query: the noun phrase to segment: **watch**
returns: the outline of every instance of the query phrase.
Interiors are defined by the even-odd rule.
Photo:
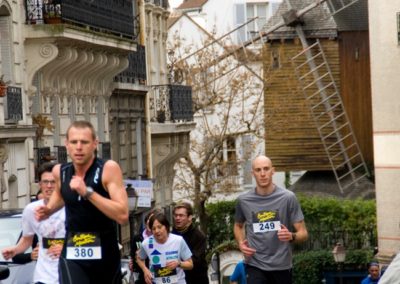
[[[93,188],[89,186],[86,187],[86,192],[84,196],[84,199],[88,200],[90,197],[94,192]]]
[[[292,238],[291,242],[294,242],[296,239],[296,233],[292,233]]]

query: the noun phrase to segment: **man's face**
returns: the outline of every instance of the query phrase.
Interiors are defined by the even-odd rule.
[[[69,155],[73,162],[78,165],[84,165],[90,162],[94,155],[94,152],[97,146],[97,140],[93,138],[91,130],[88,128],[77,128],[73,127],[69,129],[68,135],[68,139],[66,141],[66,146]]]
[[[39,183],[40,188],[43,195],[43,198],[48,201],[50,198],[50,197],[54,190],[55,186],[55,180],[52,173],[50,172],[45,172],[41,175],[41,179]]]
[[[379,267],[374,265],[369,268],[369,273],[372,279],[378,279],[379,275]]]
[[[180,229],[182,229],[188,226],[192,221],[192,216],[189,216],[185,208],[176,208],[174,212],[174,227],[179,230]]]
[[[274,169],[271,162],[268,158],[264,157],[259,157],[254,160],[253,165],[252,172],[255,179],[258,187],[263,188],[269,187],[272,183],[272,177],[274,173]]]

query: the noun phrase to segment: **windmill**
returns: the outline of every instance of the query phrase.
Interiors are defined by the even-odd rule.
[[[284,4],[287,6],[287,12],[282,15],[282,19],[275,25],[260,35],[261,39],[280,28],[284,26],[292,27],[295,31],[302,45],[303,49],[300,53],[291,58],[295,71],[308,106],[335,177],[340,190],[343,194],[344,190],[359,182],[364,177],[369,175],[368,169],[355,136],[341,97],[325,55],[321,43],[317,38],[314,43],[309,44],[304,32],[302,16],[312,11],[318,6],[326,4],[332,15],[337,14],[355,4],[359,0],[318,0],[299,10],[294,10],[289,0],[285,0]]]
[[[346,189],[358,184],[360,180],[369,175],[368,169],[355,136],[343,103],[321,44],[318,39],[310,45],[303,29],[303,16],[319,7],[327,11],[327,17],[335,15],[349,8],[360,0],[316,0],[310,4],[297,10],[293,8],[289,0],[284,0],[281,6],[286,4],[286,12],[282,14],[282,18],[277,20],[274,25],[260,32],[249,40],[241,43],[241,45],[235,48],[225,49],[226,52],[209,64],[211,65],[231,56],[236,56],[240,52],[245,53],[246,47],[252,45],[261,40],[264,44],[267,37],[282,27],[289,27],[293,28],[302,45],[302,51],[291,59],[300,85],[321,141],[340,190],[343,194]],[[212,41],[222,45],[220,41],[225,35]],[[245,61],[240,61],[247,68]],[[199,50],[190,55],[196,54]]]

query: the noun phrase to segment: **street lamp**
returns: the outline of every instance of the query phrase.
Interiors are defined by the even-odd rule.
[[[131,184],[127,184],[126,189],[128,197],[128,203],[129,211],[134,211],[137,207],[137,194],[135,190],[135,188],[133,188]]]
[[[333,248],[332,253],[335,261],[338,265],[339,274],[340,280],[340,284],[344,283],[343,282],[342,273],[342,266],[345,261],[346,255],[345,247],[340,243],[337,243],[335,247]]]

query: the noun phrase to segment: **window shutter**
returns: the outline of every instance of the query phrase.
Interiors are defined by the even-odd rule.
[[[0,60],[1,64],[1,68],[0,72],[5,75],[4,76],[4,81],[12,80],[13,76],[12,75],[12,62],[11,64],[12,56],[12,44],[10,28],[10,16],[0,16],[0,47],[1,55]]]

